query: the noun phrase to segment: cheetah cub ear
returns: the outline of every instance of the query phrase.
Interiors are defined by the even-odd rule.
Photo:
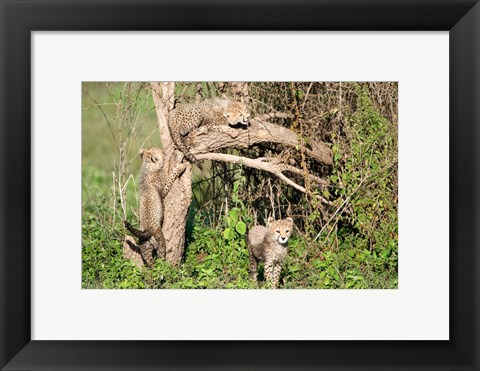
[[[284,219],[286,220],[293,224],[293,219],[291,217],[288,217]]]
[[[230,113],[228,112],[224,112],[223,115],[225,118],[229,118],[230,117]]]
[[[145,149],[141,148],[143,149],[140,149],[138,153],[141,157],[143,160],[143,156],[145,152]]]
[[[267,226],[268,228],[271,224],[272,223],[274,222],[274,218],[270,216],[267,220]]]

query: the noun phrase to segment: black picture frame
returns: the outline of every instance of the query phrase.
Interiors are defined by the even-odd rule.
[[[172,1],[134,0],[100,1],[0,0],[1,51],[0,92],[0,164],[1,168],[0,185],[0,369],[5,370],[70,370],[237,369],[305,370],[322,369],[387,369],[480,370],[479,275],[479,214],[480,24],[480,6],[477,0],[335,0],[288,0]],[[443,30],[449,32],[450,48],[450,174],[439,174],[439,182],[450,181],[449,203],[442,199],[450,214],[450,341],[442,341],[200,341],[31,341],[31,192],[32,188],[31,165],[31,31],[58,30],[122,31],[127,30],[370,30]],[[373,310],[370,320],[376,321]],[[235,320],[248,322],[247,318]],[[421,189],[428,193],[428,186]]]

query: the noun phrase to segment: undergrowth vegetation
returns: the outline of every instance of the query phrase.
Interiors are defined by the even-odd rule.
[[[296,191],[272,175],[237,165],[209,162],[202,171],[195,169],[193,189],[194,195],[187,226],[187,238],[184,259],[177,267],[158,259],[152,268],[138,267],[122,255],[122,242],[126,234],[121,219],[137,220],[137,182],[140,162],[134,155],[140,146],[159,145],[153,105],[147,84],[132,83],[122,84],[84,84],[82,131],[83,140],[82,187],[82,288],[112,288],[239,289],[270,288],[263,278],[263,266],[259,270],[259,284],[250,281],[248,253],[244,236],[255,223],[264,225],[268,216],[284,217],[291,216],[295,223],[295,230],[289,242],[289,252],[281,273],[280,288],[293,289],[365,289],[398,287],[398,173],[397,114],[398,96],[396,83],[252,83],[249,89],[253,110],[258,113],[271,111],[290,112],[296,104],[302,111],[297,123],[285,121],[280,124],[294,129],[306,144],[310,138],[318,138],[329,144],[333,153],[333,166],[325,166],[302,160],[301,155],[282,148],[253,148],[256,157],[267,157],[277,152],[287,162],[297,161],[305,171],[328,181],[328,186],[321,188],[305,182],[306,194]],[[198,84],[179,86],[177,93],[184,100],[198,93]],[[211,91],[224,86],[202,83],[203,95],[212,95]],[[317,196],[322,196],[329,206],[319,200]]]

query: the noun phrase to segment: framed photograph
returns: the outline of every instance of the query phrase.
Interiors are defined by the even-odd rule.
[[[479,271],[478,220],[480,6],[477,1],[381,2],[208,1],[188,2],[150,1],[38,1],[1,1],[1,244],[0,369],[79,369],[479,369]]]

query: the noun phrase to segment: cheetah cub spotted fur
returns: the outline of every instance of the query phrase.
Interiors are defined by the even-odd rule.
[[[292,233],[293,227],[293,222],[292,218],[288,218],[280,220],[275,220],[271,217],[268,217],[267,226],[256,226],[251,229],[247,236],[247,246],[249,251],[250,267],[250,274],[251,278],[257,281],[257,267],[259,261],[263,262],[265,275],[266,280],[270,281],[273,289],[277,288],[283,263],[288,253],[288,241]]]
[[[215,98],[195,104],[186,104],[180,105],[173,110],[170,115],[169,124],[170,133],[174,142],[178,148],[190,162],[195,163],[197,160],[194,155],[190,153],[184,141],[186,136],[194,130],[201,126],[207,126],[209,131],[215,131],[229,134],[233,138],[238,137],[238,132],[230,126],[248,126],[250,117],[249,108],[243,103],[226,99]]]
[[[139,248],[143,259],[148,266],[151,266],[153,262],[153,251],[155,250],[159,258],[165,259],[166,249],[165,241],[162,230],[164,214],[164,207],[163,203],[164,199],[170,191],[176,179],[184,172],[186,168],[185,164],[179,164],[167,178],[163,169],[164,153],[160,148],[153,147],[147,150],[142,149],[139,153],[142,159],[142,163],[139,190],[139,208],[140,230],[136,229],[125,220],[124,222],[126,227],[133,235],[139,239]]]

